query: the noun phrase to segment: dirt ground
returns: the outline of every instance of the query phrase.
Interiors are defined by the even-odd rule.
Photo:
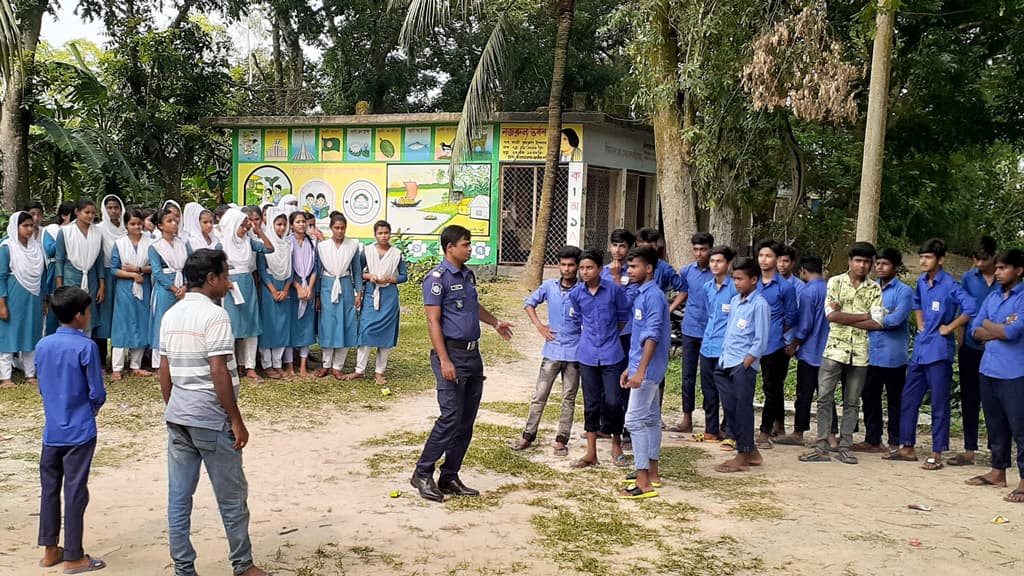
[[[611,496],[622,471],[610,467],[606,444],[599,447],[605,460],[600,470],[572,471],[568,460],[550,455],[554,410],[546,412],[540,445],[521,456],[506,447],[521,428],[539,362],[539,339],[521,323],[514,343],[525,358],[489,368],[478,432],[462,479],[485,492],[485,498],[434,504],[419,499],[407,484],[419,445],[438,411],[432,393],[393,397],[383,411],[327,409],[318,421],[290,413],[250,420],[251,443],[244,453],[250,489],[251,531],[257,562],[279,574],[306,576],[344,574],[625,574],[643,570],[650,574],[790,574],[799,575],[1024,574],[1024,507],[1003,502],[1004,489],[967,487],[962,481],[983,468],[924,471],[913,464],[884,462],[872,455],[858,465],[798,463],[799,447],[778,447],[765,453],[765,465],[742,479],[715,473],[711,468],[726,455],[715,445],[692,444],[665,436],[662,497],[641,503],[619,502]],[[109,575],[172,575],[167,547],[165,441],[158,411],[152,411],[119,458],[99,459],[90,486],[92,500],[86,516],[86,550],[107,560]],[[36,547],[38,482],[35,469],[17,456],[37,449],[37,438],[18,437],[0,444],[0,472],[7,477],[0,500],[0,574],[24,576],[57,572],[34,567],[41,550]],[[201,574],[228,574],[226,542],[208,481],[203,477],[195,501],[193,536]],[[100,431],[99,455],[109,437],[130,433]],[[931,512],[908,510],[908,503],[930,506]],[[582,440],[575,439],[570,453],[580,456]],[[1010,520],[1003,525],[989,522],[999,514]]]

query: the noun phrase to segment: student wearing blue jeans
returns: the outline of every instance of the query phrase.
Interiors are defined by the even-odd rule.
[[[620,492],[619,497],[627,499],[644,499],[658,496],[655,488],[661,485],[658,466],[661,443],[661,416],[659,386],[667,369],[670,340],[670,326],[668,304],[653,277],[659,259],[653,247],[635,247],[628,255],[628,271],[631,282],[641,285],[633,306],[633,328],[627,369],[621,373],[620,386],[632,390],[624,421],[631,431],[634,455],[635,484]]]
[[[582,468],[597,465],[596,441],[598,430],[612,436],[612,456],[615,466],[624,467],[630,465],[622,452],[621,439],[624,417],[620,376],[625,367],[625,356],[619,341],[619,335],[630,316],[630,309],[624,289],[601,275],[602,255],[595,250],[586,250],[580,257],[579,269],[582,280],[569,291],[570,319],[581,331],[577,352],[580,363],[580,376],[584,399],[584,427],[587,438],[587,451],[582,458],[572,463],[573,468]]]
[[[1024,352],[1024,285],[1020,282],[1024,274],[1024,252],[1015,249],[1003,253],[996,259],[995,276],[1002,290],[990,294],[984,301],[970,328],[974,340],[985,344],[980,366],[981,399],[988,431],[991,454],[991,469],[988,473],[968,479],[966,483],[973,486],[1007,486],[1006,469],[1010,467],[1012,442],[1017,441],[1016,461],[1020,477],[1017,487],[1004,497],[1005,502],[1024,503],[1024,363],[1019,362]]]
[[[237,405],[239,386],[237,365],[234,355],[234,338],[228,313],[217,304],[231,287],[226,254],[218,250],[200,249],[190,255],[184,265],[184,275],[189,291],[163,317],[160,328],[160,353],[159,382],[166,406],[165,415],[168,432],[168,540],[175,576],[195,576],[196,553],[190,540],[193,496],[199,480],[200,468],[204,465],[211,482],[227,537],[233,575],[266,576],[266,572],[254,565],[251,542],[248,530],[250,517],[247,501],[247,482],[242,466],[242,449],[248,444],[249,434]]]
[[[721,356],[715,371],[715,378],[725,413],[725,417],[736,440],[737,453],[734,458],[716,466],[715,470],[722,473],[748,472],[750,466],[762,465],[763,460],[754,440],[754,423],[753,400],[757,373],[760,368],[760,361],[768,346],[771,315],[770,306],[762,296],[755,292],[759,279],[758,265],[750,258],[737,258],[733,266],[733,285],[737,292],[730,304],[730,311]]]

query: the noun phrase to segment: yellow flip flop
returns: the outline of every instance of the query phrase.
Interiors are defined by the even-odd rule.
[[[736,449],[736,444],[735,440],[731,439],[725,439],[720,442],[720,450],[725,451],[731,451]]]
[[[659,493],[655,490],[651,490],[647,492],[644,492],[634,485],[632,488],[628,488],[620,492],[618,496],[620,499],[635,500],[654,498],[659,496]]]

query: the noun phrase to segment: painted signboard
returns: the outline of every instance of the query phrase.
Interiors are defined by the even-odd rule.
[[[499,143],[499,160],[503,162],[544,162],[547,148],[547,124],[502,124],[500,128]],[[579,124],[563,124],[562,129],[559,162],[583,161],[583,126]]]

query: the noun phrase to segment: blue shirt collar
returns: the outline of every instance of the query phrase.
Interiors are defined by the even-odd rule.
[[[647,281],[640,285],[639,292],[646,292],[650,290],[657,289],[661,289],[657,286],[657,282],[653,280]]]
[[[461,269],[456,267],[449,261],[445,257],[442,261],[441,267],[445,269],[454,274],[461,274],[466,269],[466,265],[464,264]]]
[[[933,285],[937,285],[953,279],[943,268],[939,270],[935,277]],[[921,281],[928,283],[928,274],[921,274]]]
[[[80,330],[68,327],[62,325],[57,329],[56,333],[66,334],[70,334],[85,337],[85,334]]]

